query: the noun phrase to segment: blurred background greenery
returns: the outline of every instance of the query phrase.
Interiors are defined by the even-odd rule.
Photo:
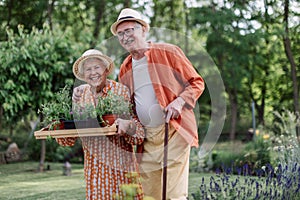
[[[28,160],[44,162],[62,162],[66,160],[73,162],[82,162],[79,143],[71,148],[59,147],[54,140],[41,141],[34,138],[33,132],[41,128],[40,122],[44,118],[36,113],[41,105],[53,99],[56,92],[67,84],[77,84],[72,73],[72,64],[87,48],[99,48],[108,40],[115,41],[109,29],[111,24],[115,21],[121,9],[127,7],[135,8],[143,13],[151,26],[170,30],[182,35],[184,40],[173,37],[168,41],[179,45],[190,59],[197,57],[196,45],[200,45],[211,57],[221,74],[225,87],[225,94],[227,111],[223,130],[219,140],[221,147],[217,148],[206,158],[205,166],[210,159],[215,160],[210,170],[223,164],[225,159],[228,166],[232,162],[245,164],[245,154],[253,165],[260,166],[270,161],[270,155],[263,154],[269,146],[262,143],[262,138],[254,140],[256,133],[251,132],[250,128],[257,128],[261,137],[267,134],[282,134],[274,124],[280,121],[276,112],[284,116],[288,109],[297,115],[299,111],[299,82],[300,42],[299,26],[300,2],[295,0],[275,1],[198,0],[150,1],[122,0],[0,0],[0,151],[5,152],[10,144],[15,141],[22,153],[22,160]],[[207,89],[199,100],[199,110],[195,110],[199,127],[199,139],[200,145],[209,126],[212,111],[210,94]],[[116,60],[116,73],[124,54],[119,45],[118,48],[109,48],[104,51]],[[195,150],[191,156],[191,170],[199,170],[201,163]],[[253,102],[257,127],[253,127],[251,106]],[[201,72],[201,59],[192,64]],[[210,78],[209,74],[201,74],[206,80]]]

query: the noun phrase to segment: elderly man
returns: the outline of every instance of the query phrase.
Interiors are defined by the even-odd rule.
[[[188,194],[189,155],[191,146],[198,146],[198,137],[195,116],[192,110],[204,89],[204,82],[180,48],[171,44],[162,44],[147,42],[146,37],[150,27],[148,23],[143,20],[140,13],[132,9],[126,8],[121,11],[116,22],[111,25],[111,32],[116,35],[122,47],[127,50],[130,54],[123,62],[120,68],[119,81],[125,85],[130,89],[131,97],[135,105],[136,113],[146,132],[146,138],[144,142],[142,159],[140,165],[141,174],[143,179],[143,187],[145,194],[153,197],[158,200],[162,199],[162,178],[165,122],[169,123],[168,161],[167,172],[168,176],[167,185],[167,199],[186,199]]]

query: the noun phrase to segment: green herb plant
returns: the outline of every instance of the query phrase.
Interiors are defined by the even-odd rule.
[[[71,109],[72,111],[72,100],[70,92],[70,87],[69,85],[65,85],[63,89],[62,87],[58,92],[54,93],[54,95],[52,99],[53,100],[41,105],[41,109],[38,110],[38,114],[42,114],[43,116],[43,120],[42,125],[46,125],[50,124],[50,129],[52,129],[54,125],[60,123],[61,118],[62,119],[68,120],[73,119]]]
[[[129,119],[132,111],[132,107],[130,101],[126,100],[124,97],[113,93],[114,92],[109,91],[107,94],[107,96],[101,97],[100,96],[98,100],[98,104],[96,107],[96,113],[100,122],[106,122],[103,120],[103,116],[106,115],[112,114],[122,118],[125,119]]]

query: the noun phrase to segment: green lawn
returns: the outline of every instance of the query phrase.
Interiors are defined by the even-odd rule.
[[[72,176],[63,176],[62,163],[49,163],[50,167],[50,170],[43,173],[39,173],[35,170],[39,167],[37,162],[25,162],[23,163],[17,163],[2,165],[0,165],[0,200],[7,200],[11,199],[20,200],[65,200],[81,200],[85,198],[85,189],[83,171],[83,165],[77,164],[72,164]],[[191,172],[189,182],[189,194],[198,190],[202,176],[200,174],[192,173]],[[206,178],[212,174],[205,174]]]

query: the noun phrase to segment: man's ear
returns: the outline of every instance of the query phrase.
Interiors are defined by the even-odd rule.
[[[144,36],[145,37],[148,31],[146,27],[144,26],[142,26],[143,37]]]

